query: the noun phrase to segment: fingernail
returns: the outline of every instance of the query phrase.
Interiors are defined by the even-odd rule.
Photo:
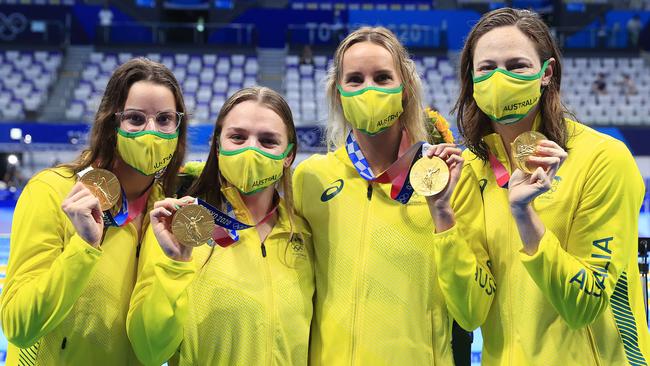
[[[180,210],[180,206],[178,204],[174,204],[173,207],[178,210],[179,208]]]

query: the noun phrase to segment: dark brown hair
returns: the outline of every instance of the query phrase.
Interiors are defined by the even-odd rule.
[[[172,72],[162,64],[143,58],[135,58],[123,64],[114,71],[107,85],[99,106],[90,135],[89,147],[83,151],[73,163],[61,165],[70,169],[76,173],[91,165],[98,168],[111,169],[117,154],[117,130],[119,126],[119,121],[115,113],[122,111],[126,102],[131,86],[138,81],[146,81],[167,87],[174,95],[176,111],[181,112],[185,115],[181,120],[178,131],[178,141],[175,153],[160,179],[166,195],[170,196],[174,194],[177,174],[185,156],[186,144],[187,114],[180,86]]]
[[[219,145],[219,140],[225,119],[235,106],[246,101],[254,101],[273,111],[281,118],[285,125],[288,137],[288,143],[293,143],[292,151],[294,160],[298,143],[292,113],[287,103],[280,94],[266,87],[252,87],[239,90],[226,100],[218,115],[210,145],[210,152],[205,165],[200,175],[190,188],[188,194],[192,196],[201,196],[208,202],[216,207],[222,207],[223,199],[221,191],[222,178],[219,170],[217,149]],[[291,179],[291,167],[284,167],[281,183],[284,198],[291,223],[293,224],[294,215]]]
[[[473,58],[476,45],[479,38],[488,32],[496,28],[506,26],[515,26],[533,42],[539,56],[541,63],[551,58],[555,59],[552,76],[548,85],[544,87],[539,103],[542,122],[541,131],[545,136],[565,149],[568,133],[564,117],[570,114],[561,102],[560,95],[561,72],[562,68],[560,51],[552,37],[548,28],[537,14],[531,11],[508,8],[502,8],[485,14],[471,30],[461,53],[459,74],[461,86],[458,99],[453,109],[453,113],[457,114],[458,128],[468,149],[484,161],[488,161],[488,147],[481,139],[486,135],[493,132],[489,118],[479,109],[473,97]]]

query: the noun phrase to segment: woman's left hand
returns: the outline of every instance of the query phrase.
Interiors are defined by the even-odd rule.
[[[536,148],[536,155],[528,158],[528,164],[537,167],[532,174],[528,174],[518,169],[514,171],[508,184],[510,206],[513,208],[524,208],[537,197],[550,189],[554,178],[559,168],[568,156],[567,152],[554,142],[549,140],[542,140]]]

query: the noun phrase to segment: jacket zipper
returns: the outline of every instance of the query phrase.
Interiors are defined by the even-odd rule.
[[[599,361],[596,344],[595,341],[592,331],[591,326],[587,326],[586,329],[591,347],[592,349],[592,353],[595,363],[595,365],[600,366],[601,364]]]
[[[264,243],[261,241],[262,255],[261,260],[264,267],[264,279],[266,294],[266,306],[269,322],[267,336],[267,360],[266,365],[272,365],[272,359],[273,339],[275,319],[274,299],[270,269],[268,260],[266,260],[266,249]]]
[[[358,324],[359,312],[359,305],[360,293],[362,285],[362,279],[365,272],[366,250],[367,248],[365,235],[367,230],[366,229],[368,218],[369,208],[373,192],[372,182],[368,182],[367,195],[367,200],[364,207],[361,231],[361,237],[359,251],[359,266],[356,275],[356,280],[354,302],[352,325],[351,354],[350,364],[355,366],[359,362],[355,362],[356,356],[356,341],[359,336]]]
[[[512,295],[512,288],[507,286],[507,290],[506,302],[508,310],[508,314],[513,314]],[[508,320],[510,329],[510,338],[504,341],[511,344],[511,350],[513,345],[515,336],[514,335],[515,329],[513,322],[513,318],[511,315]],[[512,248],[513,244],[512,242],[513,232],[513,219],[511,218],[508,222],[508,249]],[[511,173],[512,175],[510,157],[508,156],[507,151],[502,141],[501,143],[502,149],[505,156],[505,160],[507,165],[506,169],[510,177]],[[508,357],[507,364],[512,365],[512,355],[509,351],[506,356]],[[518,230],[514,235],[518,235]],[[507,192],[506,194],[506,200],[507,198]]]

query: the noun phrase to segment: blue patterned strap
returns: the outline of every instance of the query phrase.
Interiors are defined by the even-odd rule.
[[[403,204],[407,204],[414,191],[409,181],[409,173],[412,166],[415,162],[422,157],[422,152],[432,145],[422,142],[418,142],[407,149],[387,170],[376,177],[372,171],[353,133],[350,132],[346,140],[346,150],[353,165],[362,178],[370,182],[387,183],[391,183],[391,198]],[[407,137],[404,134],[403,138]]]

